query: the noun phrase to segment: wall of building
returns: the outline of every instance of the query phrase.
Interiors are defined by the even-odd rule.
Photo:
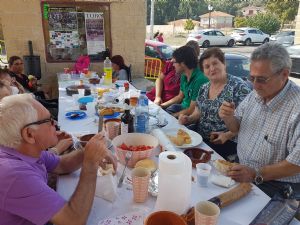
[[[296,17],[296,26],[295,30],[296,30],[294,42],[296,44],[300,44],[300,5],[299,3],[298,11],[298,15]]]
[[[17,55],[21,56],[29,54],[28,49],[28,39],[33,42],[34,55],[40,55],[41,59],[42,77],[42,83],[56,85],[56,73],[63,70],[63,68],[68,67],[72,68],[75,63],[47,63],[45,59],[45,48],[42,24],[41,0],[11,0],[7,1],[1,1],[0,10],[0,15],[6,47],[8,57],[12,55]],[[144,48],[146,16],[145,0],[65,0],[63,1],[90,2],[111,2],[110,12],[111,18],[112,55],[121,54],[124,58],[126,63],[132,65],[132,73],[133,77],[138,76],[143,76],[144,68]],[[102,71],[103,63],[92,63],[91,69],[98,72]]]

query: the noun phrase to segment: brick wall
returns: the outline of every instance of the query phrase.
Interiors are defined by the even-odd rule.
[[[21,56],[29,54],[27,45],[28,40],[32,40],[33,44],[34,54],[40,55],[41,59],[42,77],[42,82],[53,85],[56,85],[56,73],[63,70],[66,67],[73,67],[73,63],[47,63],[45,60],[45,48],[43,31],[42,26],[42,18],[40,0],[11,0],[7,1],[1,1],[0,10],[0,17],[2,24],[3,31],[8,57],[12,55],[17,55]],[[110,10],[112,43],[112,55],[120,54],[124,57],[126,64],[132,64],[133,76],[143,76],[144,66],[144,51],[145,29],[145,16],[146,12],[145,5],[145,0],[125,0],[119,1],[115,0],[111,0],[111,6]],[[103,63],[93,63],[91,69],[95,71],[102,71]],[[95,2],[110,2],[106,0],[74,0],[80,2],[86,1]]]

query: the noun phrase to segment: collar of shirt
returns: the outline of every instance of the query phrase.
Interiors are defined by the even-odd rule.
[[[196,77],[198,73],[199,68],[198,67],[194,69],[193,70],[193,71],[191,75],[189,82],[186,75],[187,74],[182,74],[184,75],[184,79],[185,79],[188,85],[192,83],[192,82]]]
[[[2,152],[15,157],[18,158],[23,161],[27,162],[31,164],[33,164],[39,161],[40,158],[36,158],[29,156],[27,156],[19,152],[15,149],[3,146],[0,145],[0,152]]]
[[[268,108],[273,111],[276,110],[277,106],[283,101],[284,101],[285,97],[285,96],[291,85],[291,83],[289,79],[288,81],[284,87],[275,97],[265,104]],[[263,104],[263,98],[261,98],[255,91],[255,98],[257,102]]]

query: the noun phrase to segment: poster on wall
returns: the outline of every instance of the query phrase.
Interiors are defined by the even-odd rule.
[[[77,13],[75,8],[57,8],[51,7],[49,10],[48,14],[49,26],[49,30],[56,31],[73,31],[78,30],[78,26]]]
[[[62,31],[64,32],[56,31],[49,31],[50,39],[50,43],[51,45],[55,45],[56,48],[77,48],[79,45],[79,38],[78,31]]]
[[[104,27],[104,22],[103,13],[85,13],[85,26],[86,32],[87,50],[89,55],[93,55],[103,51],[105,50],[105,46]]]

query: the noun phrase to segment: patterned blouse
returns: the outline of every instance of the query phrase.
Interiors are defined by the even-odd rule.
[[[224,88],[218,96],[213,100],[209,99],[208,96],[209,96],[210,82],[205,84],[200,88],[198,97],[197,102],[198,107],[201,114],[198,124],[197,132],[205,139],[209,139],[210,133],[214,131],[227,131],[226,125],[221,119],[218,114],[219,109],[223,101],[234,102],[236,108],[239,104],[251,91],[246,82],[245,83],[242,79],[228,74],[227,77],[227,83]]]

